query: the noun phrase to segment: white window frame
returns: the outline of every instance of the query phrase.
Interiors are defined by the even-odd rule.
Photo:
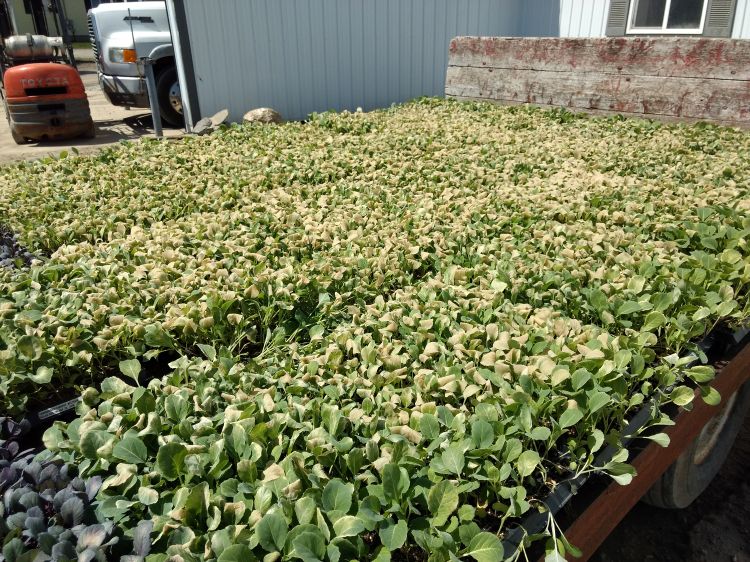
[[[638,0],[631,0],[629,10],[626,29],[626,34],[651,35],[665,35],[669,34],[676,35],[701,35],[704,29],[709,0],[703,0],[703,7],[700,24],[698,28],[688,28],[670,29],[667,26],[672,0],[666,0],[663,19],[661,27],[657,28],[653,27],[646,28],[633,26],[635,11],[638,4]]]

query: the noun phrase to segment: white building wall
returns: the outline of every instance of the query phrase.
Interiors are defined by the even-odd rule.
[[[609,0],[560,0],[560,37],[605,37],[606,20],[609,9]]]
[[[606,22],[609,9],[609,0],[560,0],[560,37],[600,37],[605,36]],[[735,17],[733,26],[732,37],[740,39],[750,39],[750,0],[737,0]]]
[[[734,20],[732,37],[735,38],[746,39],[750,39],[750,0],[737,0],[737,7]]]

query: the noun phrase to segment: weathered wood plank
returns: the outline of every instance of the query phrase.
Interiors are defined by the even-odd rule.
[[[450,97],[537,104],[563,107],[573,110],[599,110],[650,116],[670,116],[733,122],[750,122],[750,81],[648,76],[622,76],[581,72],[552,72],[524,70],[449,66],[446,79],[446,95]]]
[[[575,71],[627,75],[646,75],[675,77],[750,80],[750,41],[744,40],[688,37],[635,37],[566,39],[561,38],[456,37],[450,43],[450,65],[557,72]]]
[[[661,115],[612,111],[608,110],[570,108],[571,112],[583,115],[603,117],[608,117],[620,115],[625,117],[637,119],[652,120],[665,123],[694,123],[707,121],[706,119],[686,117],[679,117],[668,115]],[[519,102],[492,100],[481,98],[475,98],[468,96],[451,98],[460,101],[472,101],[492,103],[499,105],[529,105],[543,109],[550,109],[559,108],[560,106],[538,103],[529,104],[525,102]],[[746,121],[738,121],[735,119],[710,119],[712,123],[730,127],[734,127],[746,129],[750,129],[750,122]]]

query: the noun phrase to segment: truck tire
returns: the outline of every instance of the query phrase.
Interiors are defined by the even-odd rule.
[[[723,465],[741,428],[750,406],[750,382],[747,382],[732,396],[727,399],[721,411],[709,421],[693,442],[651,488],[641,500],[655,507],[670,509],[681,509],[687,507],[704,491]]]
[[[161,113],[162,120],[168,125],[176,127],[180,127],[184,126],[184,117],[182,113],[182,102],[180,96],[180,88],[176,68],[172,66],[164,69],[156,76],[156,85],[159,108]]]

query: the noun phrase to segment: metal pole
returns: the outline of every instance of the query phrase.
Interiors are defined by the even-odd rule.
[[[144,68],[144,73],[146,80],[149,100],[154,127],[155,136],[161,139],[163,135],[160,112],[158,103],[156,83],[153,68],[153,60],[149,57],[142,57],[140,60]]]
[[[54,6],[56,19],[56,27],[59,20],[59,22],[63,39],[68,56],[69,62],[74,68],[77,68],[77,64],[75,59],[71,35],[70,21],[67,17],[64,2],[61,0],[52,0],[52,5]]]

